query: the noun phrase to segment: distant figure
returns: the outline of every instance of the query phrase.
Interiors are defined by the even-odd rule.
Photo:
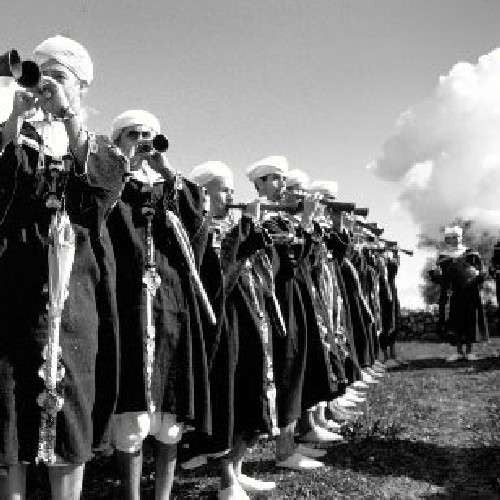
[[[490,273],[495,280],[496,288],[497,310],[497,314],[500,318],[500,240],[494,245],[493,254],[491,261]]]
[[[441,286],[439,306],[439,317],[440,331],[450,343],[456,347],[457,351],[446,359],[449,363],[461,359],[476,360],[477,356],[472,353],[472,344],[481,341],[487,340],[489,336],[480,294],[480,288],[485,276],[482,270],[482,263],[478,253],[466,248],[462,243],[462,229],[457,226],[445,228],[445,248],[438,258],[436,269],[430,272],[431,279]],[[466,349],[465,354],[463,350],[464,344]]]
[[[397,250],[387,251],[384,259],[387,271],[386,275],[381,275],[387,282],[389,290],[388,298],[387,302],[387,306],[383,308],[383,328],[382,335],[380,340],[386,366],[397,366],[401,362],[397,360],[396,347],[397,334],[399,333],[400,323],[400,306],[396,282],[396,276],[399,268],[400,260]],[[382,291],[385,288],[381,287]]]

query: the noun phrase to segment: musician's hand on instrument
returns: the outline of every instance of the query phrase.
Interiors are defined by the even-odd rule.
[[[142,153],[137,153],[132,156],[129,161],[130,165],[130,170],[133,171],[138,170],[142,165],[144,161],[148,163],[151,155],[149,152],[140,152]]]
[[[260,220],[261,216],[261,203],[259,199],[258,199],[253,202],[246,204],[246,208],[243,212],[243,216],[244,215],[253,219],[252,220],[256,221]]]
[[[319,202],[316,198],[312,197],[308,197],[304,199],[303,204],[302,221],[302,225],[305,229],[311,226],[314,216],[317,211],[319,206]]]
[[[437,266],[432,269],[431,270],[434,276],[438,277],[442,276],[442,271],[440,267],[438,266]]]
[[[172,175],[176,173],[170,164],[166,153],[154,150],[150,155],[148,162],[152,168],[161,173],[167,171]]]
[[[312,217],[318,209],[319,208],[319,204],[318,200],[312,197],[308,197],[304,199],[303,204],[303,216],[308,218],[312,218]]]
[[[19,89],[15,91],[13,103],[13,107],[11,115],[16,118],[22,118],[26,119],[32,117],[36,113],[38,105],[38,97],[32,93],[23,89]]]
[[[13,99],[13,107],[10,116],[3,125],[0,137],[0,154],[2,154],[4,149],[9,143],[13,142],[15,143],[19,137],[24,120],[28,119],[34,116],[37,110],[38,103],[37,96],[23,89],[19,89],[15,91]]]
[[[479,273],[478,269],[473,266],[469,266],[466,270],[466,275],[468,279],[472,279],[478,277],[480,273]]]
[[[39,93],[39,99],[41,108],[46,112],[51,114],[56,117],[62,117],[69,108],[70,106],[69,100],[63,86],[51,77],[44,75],[41,79]]]

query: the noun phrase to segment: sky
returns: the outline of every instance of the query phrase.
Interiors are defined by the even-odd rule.
[[[339,182],[339,199],[370,207],[370,217],[386,228],[385,237],[398,240],[405,247],[414,247],[419,230],[408,213],[398,208],[399,184],[382,180],[365,168],[380,152],[385,140],[391,135],[402,111],[426,98],[436,86],[439,78],[459,61],[477,62],[477,58],[500,45],[500,2],[493,0],[226,0],[136,1],[86,0],[38,2],[18,0],[3,9],[1,38],[4,49],[17,48],[26,59],[41,40],[58,33],[73,37],[87,47],[94,62],[95,78],[87,97],[90,128],[108,134],[112,119],[127,108],[144,108],[157,114],[170,141],[169,158],[173,166],[185,174],[196,165],[208,160],[225,161],[235,172],[236,199],[249,200],[255,193],[243,173],[249,164],[267,155],[280,154],[287,156],[291,168],[303,168],[313,179],[333,179]],[[403,256],[399,279],[403,306],[417,303],[416,274],[424,255],[412,259]]]

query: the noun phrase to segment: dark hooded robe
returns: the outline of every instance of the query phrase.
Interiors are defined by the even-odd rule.
[[[487,340],[489,336],[480,294],[480,286],[484,280],[481,261],[477,253],[468,250],[462,253],[442,254],[438,257],[438,264],[441,270],[440,275],[430,274],[433,280],[441,285],[440,322],[445,325],[445,339],[453,345],[462,344],[470,344]],[[472,273],[475,269],[479,274]]]
[[[342,311],[338,311],[342,306],[341,292],[338,282],[331,252],[327,250],[325,243],[321,242],[318,246],[314,256],[312,272],[311,276],[319,296],[319,300],[316,300],[316,306],[321,314],[322,322],[328,329],[328,335],[322,339],[328,343],[327,350],[332,372],[335,378],[337,388],[335,396],[342,395],[348,382],[345,370],[345,361],[348,351],[345,340],[341,335],[342,326],[339,321]]]
[[[68,463],[81,464],[91,459],[92,440],[99,442],[115,407],[117,391],[117,322],[114,257],[105,221],[123,186],[124,161],[106,138],[90,136],[86,164],[81,166],[71,155],[64,159],[64,169],[58,171],[55,191],[48,168],[57,160],[41,154],[41,138],[32,127],[24,124],[19,146],[8,144],[0,158],[0,240],[2,244],[0,265],[0,464],[15,464],[19,461],[33,461],[37,455],[41,415],[36,399],[45,387],[38,373],[42,363],[42,352],[48,340],[48,231],[51,215],[46,203],[49,190],[65,199],[65,206],[75,234],[75,255],[70,276],[69,289],[64,305],[60,330],[61,361],[66,373],[58,387],[64,403],[56,418],[56,454]],[[98,425],[93,433],[93,413]]]
[[[193,288],[188,267],[172,227],[164,215],[167,208],[175,213],[186,228],[195,255],[199,258],[204,251],[203,198],[201,191],[196,185],[184,179],[179,179],[164,170],[153,185],[144,184],[131,177],[125,185],[121,197],[109,217],[108,226],[115,253],[117,269],[117,297],[120,322],[120,390],[116,412],[160,411],[175,414],[178,420],[189,423],[202,432],[209,433],[211,425],[209,399],[208,369],[202,327],[200,307]],[[150,357],[147,353],[146,289],[142,278],[148,265],[147,244],[147,218],[146,214],[150,215],[154,253],[154,267],[160,279],[152,303],[154,331],[154,350]],[[148,383],[148,369],[151,373]]]
[[[353,334],[357,357],[360,367],[362,368],[371,366],[373,363],[369,334],[369,330],[373,322],[373,317],[366,301],[363,295],[361,286],[356,268],[347,258],[343,258],[341,265],[341,269],[342,275],[346,289],[353,331]]]
[[[322,286],[322,280],[329,277],[324,275],[329,272],[327,265],[327,255],[320,228],[316,226],[312,247],[309,258],[301,267],[301,277],[304,285],[302,289],[308,322],[308,326],[310,334],[308,340],[308,356],[304,392],[308,396],[304,397],[303,408],[307,409],[322,401],[330,401],[339,395],[340,385],[345,377],[335,340],[335,334],[333,326],[333,320],[327,305],[329,298],[325,294],[326,290]]]
[[[243,216],[239,223],[225,231],[215,230],[211,233],[201,268],[201,274],[217,316],[217,325],[204,325],[209,360],[213,421],[213,435],[204,446],[210,453],[220,453],[233,447],[235,435],[241,435],[248,440],[258,434],[271,434],[273,406],[268,390],[273,386],[272,347],[273,331],[279,328],[271,311],[272,286],[268,279],[273,271],[265,253],[266,244],[264,234],[255,227],[251,220]],[[227,221],[220,221],[218,226],[227,226]]]
[[[342,264],[346,257],[346,253],[349,247],[349,236],[345,233],[338,234],[336,231],[332,231],[325,239],[327,247],[332,253],[331,265],[335,275],[336,284],[338,288],[338,307],[334,309],[334,316],[333,321],[337,325],[339,340],[339,344],[345,354],[344,363],[344,369],[348,383],[352,383],[362,378],[361,367],[357,357],[357,353],[353,330],[353,325],[347,289],[343,276],[342,269]]]
[[[275,275],[275,286],[276,294],[286,326],[286,337],[273,335],[273,360],[277,397],[278,427],[284,427],[296,421],[300,416],[304,408],[303,403],[303,390],[306,368],[308,341],[308,322],[301,289],[305,283],[301,278],[305,270],[301,266],[306,265],[304,261],[309,258],[310,244],[307,235],[300,230],[295,230],[291,221],[281,216],[271,216],[264,224],[265,229],[271,234],[287,234],[298,239],[285,242],[281,242],[273,244],[271,257]]]
[[[396,277],[399,265],[398,257],[389,257],[386,259],[387,281],[381,275],[381,284],[380,288],[381,292],[382,322],[382,333],[380,337],[380,343],[382,348],[386,348],[391,346],[395,343],[397,334],[399,330],[400,307],[397,290]]]

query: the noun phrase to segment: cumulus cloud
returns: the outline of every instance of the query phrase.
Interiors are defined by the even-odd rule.
[[[378,157],[369,164],[368,168],[381,178],[397,183],[401,191],[398,203],[408,210],[421,233],[431,238],[441,237],[440,228],[458,217],[473,221],[472,229],[477,231],[488,230],[497,234],[500,229],[500,48],[480,57],[476,63],[459,62],[452,67],[448,74],[440,77],[435,88],[428,98],[404,111],[396,121],[394,133],[386,140]],[[408,303],[415,301],[420,279],[420,269],[429,256],[428,251],[420,250],[415,255],[412,266],[402,272],[401,281],[403,301]]]
[[[448,74],[440,77],[437,85],[429,98],[405,111],[397,120],[394,134],[387,139],[378,158],[371,163],[369,168],[382,178],[396,182],[402,187],[400,202],[411,214],[424,233],[436,235],[439,227],[457,217],[473,218],[478,226],[500,228],[500,219],[498,215],[500,184],[500,48],[480,57],[476,64],[461,62],[455,64]]]

